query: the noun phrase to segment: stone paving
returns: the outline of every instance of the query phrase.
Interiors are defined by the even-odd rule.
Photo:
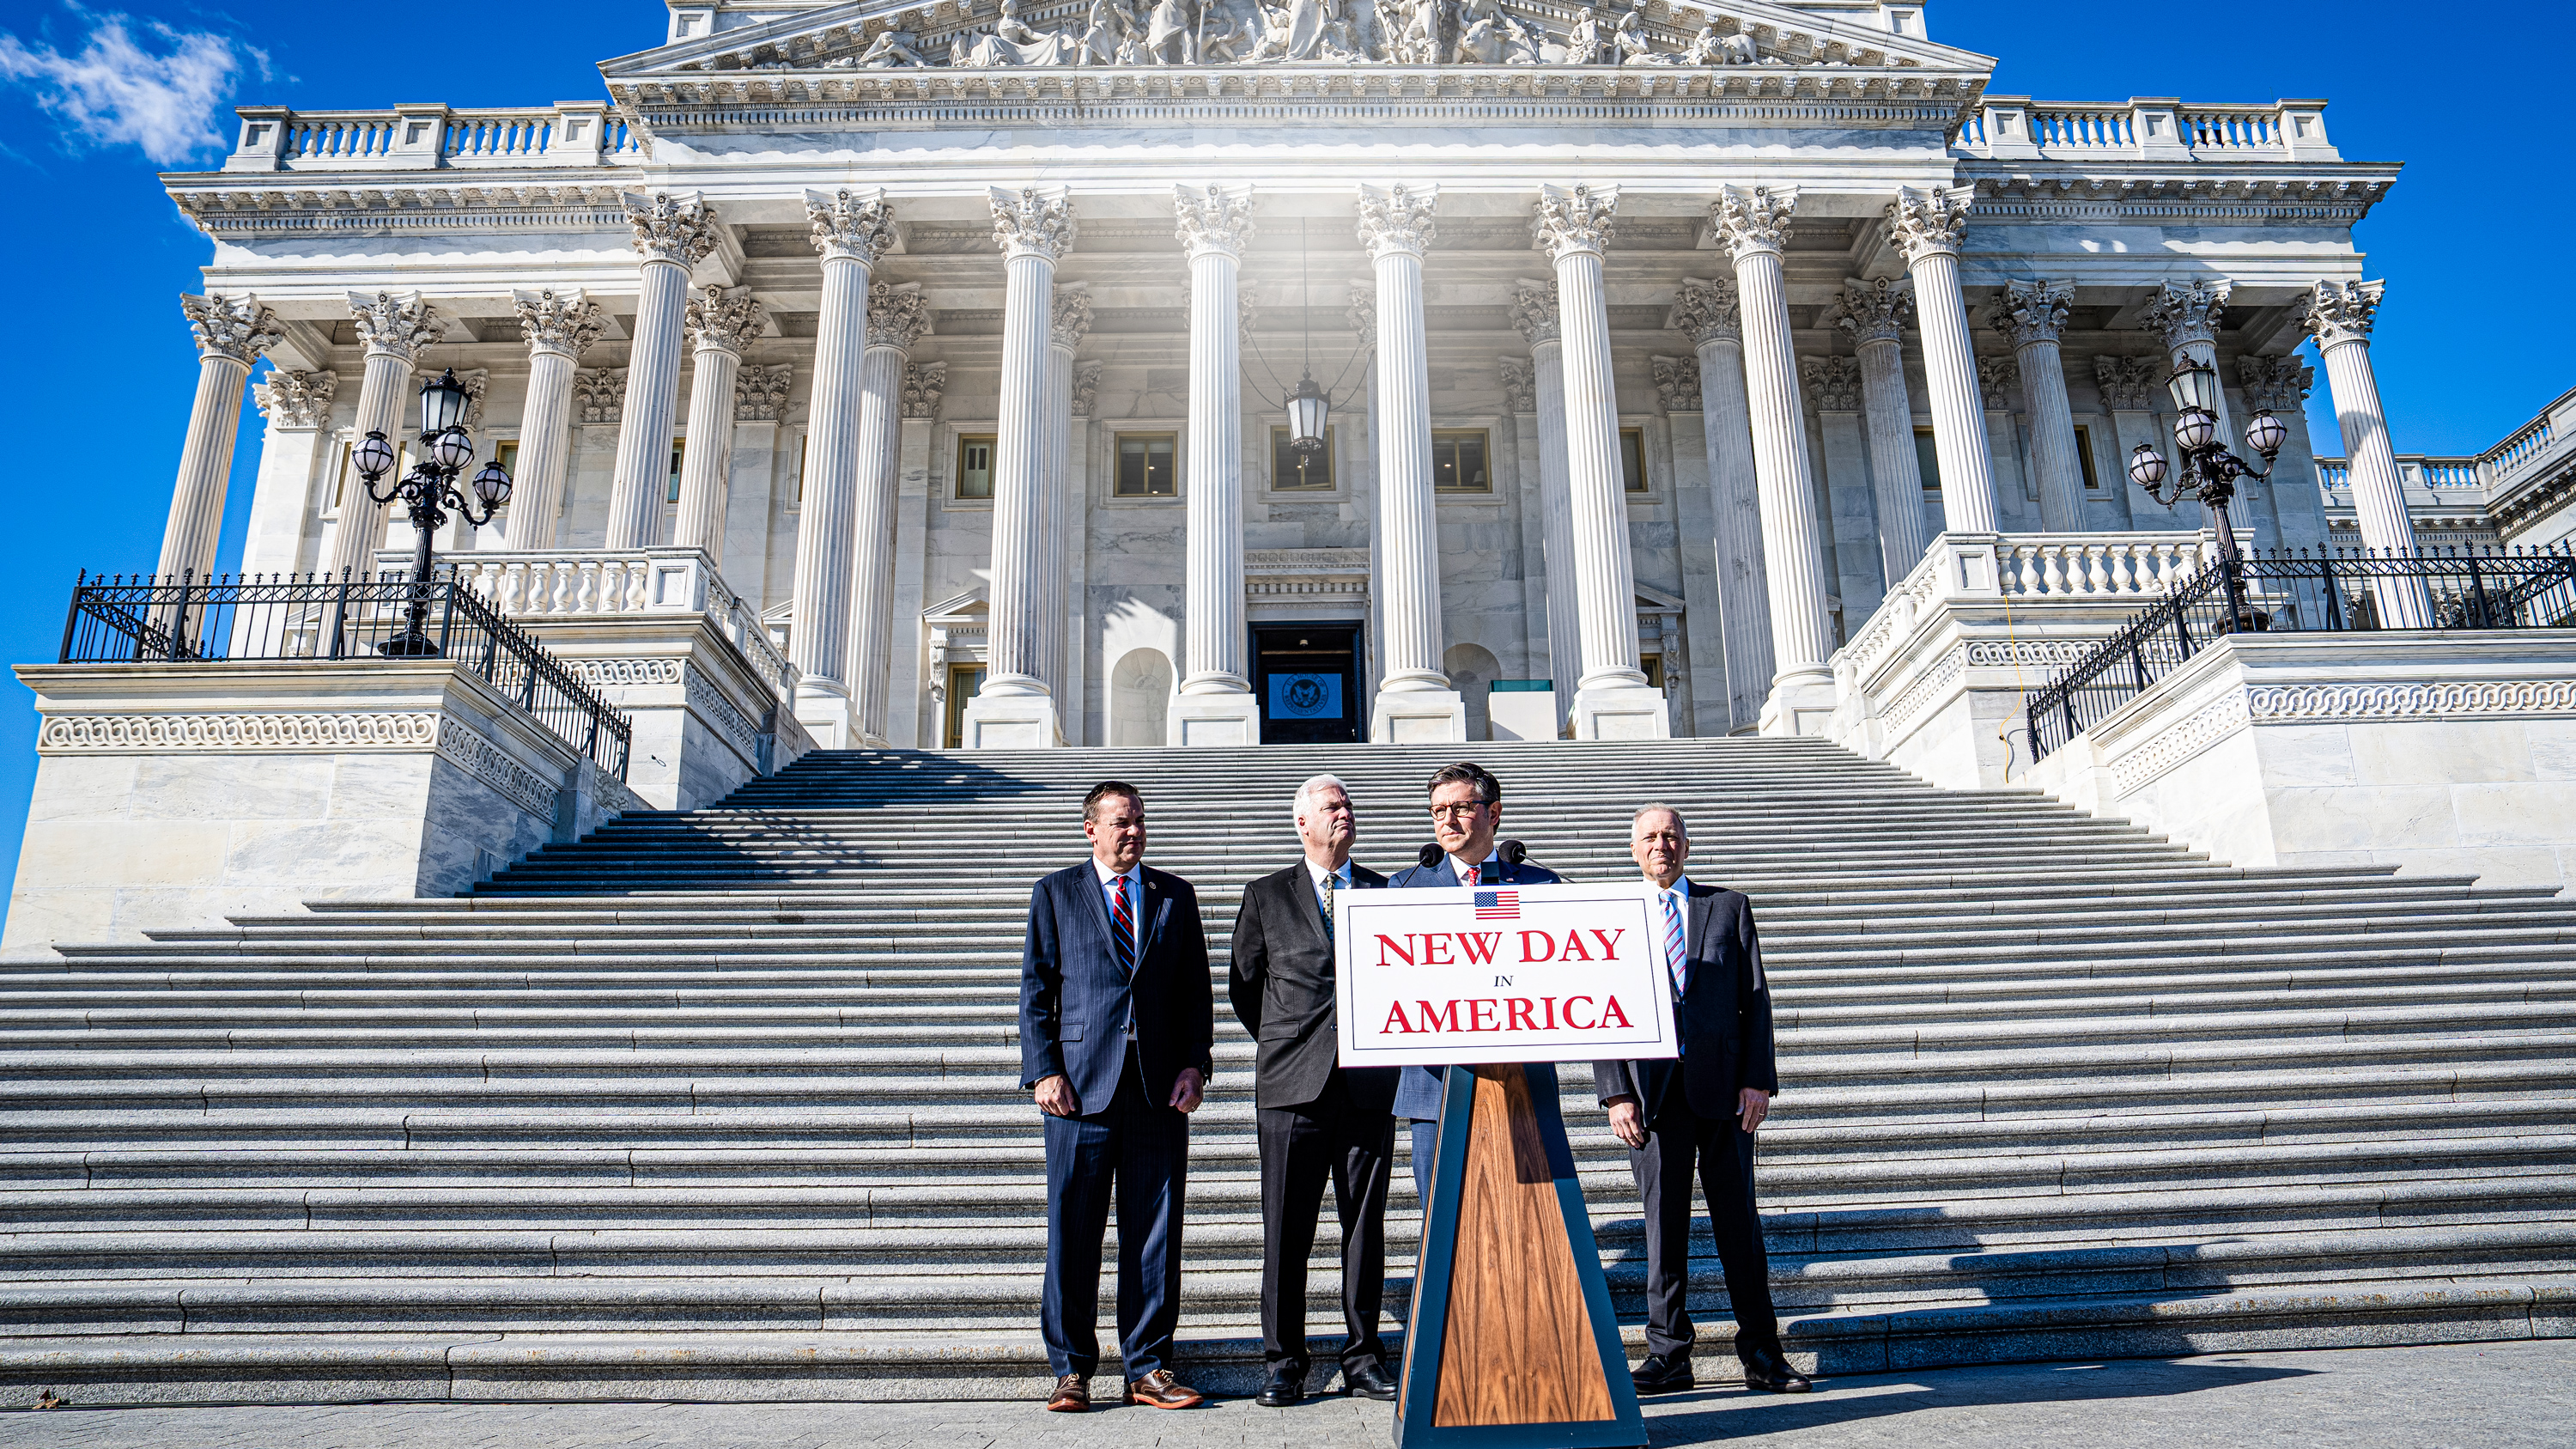
[[[2563,1449],[2576,1442],[2576,1340],[2215,1356],[2182,1359],[1997,1366],[1834,1380],[1811,1398],[1752,1395],[1730,1388],[1649,1401],[1649,1426],[1655,1446],[1758,1439],[1779,1449],[1969,1449],[2044,1444],[2053,1449],[2132,1449],[2145,1443],[2213,1449],[2291,1444],[2356,1449]],[[1238,1449],[1384,1449],[1390,1440],[1388,1406],[1329,1398],[1279,1412],[1234,1399],[1184,1414],[1119,1407],[1057,1418],[1021,1403],[743,1404],[596,1403],[81,1409],[0,1412],[0,1449],[580,1449],[840,1449],[844,1446],[903,1446],[907,1449]]]

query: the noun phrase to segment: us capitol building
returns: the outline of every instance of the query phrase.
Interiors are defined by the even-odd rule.
[[[2316,548],[2329,538],[2300,403],[2316,381],[2295,349],[2326,343],[2365,540],[2407,546],[2366,348],[2380,294],[2350,236],[2399,171],[2339,155],[2319,101],[2046,105],[1985,92],[1992,60],[1930,39],[1921,6],[1863,3],[1582,6],[1479,0],[825,6],[674,5],[665,44],[603,63],[609,99],[518,110],[241,111],[238,147],[218,171],[165,178],[216,251],[191,309],[217,389],[266,356],[265,435],[245,575],[364,571],[412,542],[400,513],[352,501],[351,444],[372,429],[403,436],[416,372],[457,371],[519,486],[501,520],[439,541],[518,609],[617,590],[616,557],[695,549],[795,669],[792,713],[818,744],[1007,746],[1820,733],[1837,697],[1829,663],[1944,535],[2173,533],[2202,527],[2128,482],[2130,449],[2166,434],[2174,360],[2218,365],[2230,438],[2260,408],[2289,425],[2279,484],[2253,484],[2236,523],[2255,548]],[[200,428],[182,471],[162,572],[211,568],[229,433]],[[1324,418],[1303,449],[1287,402],[1310,380]],[[568,555],[598,556],[557,590]]]

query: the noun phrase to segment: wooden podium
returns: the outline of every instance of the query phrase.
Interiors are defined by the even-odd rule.
[[[1648,1443],[1559,1107],[1555,1068],[1547,1063],[1447,1067],[1435,1166],[1417,1268],[1396,1416],[1398,1449],[1519,1449],[1523,1446],[1559,1446],[1563,1449],[1635,1449]]]

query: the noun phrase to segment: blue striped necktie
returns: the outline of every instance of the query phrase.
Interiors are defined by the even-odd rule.
[[[1129,878],[1122,874],[1114,878],[1113,929],[1116,955],[1123,972],[1132,976],[1137,966],[1135,919],[1128,897]]]

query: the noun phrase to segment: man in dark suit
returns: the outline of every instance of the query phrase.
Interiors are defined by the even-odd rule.
[[[1525,861],[1506,861],[1494,843],[1502,818],[1502,788],[1497,778],[1472,762],[1440,768],[1429,782],[1430,812],[1440,858],[1399,872],[1388,882],[1392,889],[1550,884],[1561,880],[1555,872]],[[1394,1104],[1394,1114],[1411,1122],[1412,1168],[1419,1197],[1426,1207],[1437,1142],[1437,1125],[1446,1068],[1411,1066],[1403,1068]]]
[[[1213,1013],[1207,950],[1195,892],[1185,879],[1141,866],[1147,833],[1141,795],[1114,780],[1092,788],[1083,807],[1092,859],[1042,878],[1033,891],[1024,953],[1020,1013],[1024,1081],[1043,1113],[1048,1184],[1048,1245],[1040,1325],[1057,1382],[1046,1404],[1051,1411],[1084,1411],[1098,1357],[1096,1323],[1102,1242],[1114,1191],[1119,1235],[1117,1314],[1129,1402],[1167,1409],[1193,1407],[1203,1399],[1170,1372],[1178,1305],[1189,1114],[1198,1108],[1210,1070]]]
[[[1808,1392],[1813,1383],[1788,1365],[1781,1348],[1754,1185],[1755,1135],[1778,1088],[1770,1001],[1749,901],[1742,893],[1689,881],[1682,871],[1690,849],[1685,823],[1671,807],[1650,804],[1632,820],[1632,854],[1659,893],[1653,917],[1662,942],[1681,1047],[1679,1060],[1595,1062],[1596,1088],[1614,1133],[1628,1148],[1643,1200],[1648,1282],[1648,1358],[1631,1373],[1641,1395],[1693,1388],[1690,1360],[1696,1334],[1686,1308],[1692,1174],[1698,1166],[1737,1329],[1735,1345],[1747,1385],[1779,1392]]]
[[[1234,1012],[1256,1042],[1255,1093],[1264,1225],[1261,1309],[1267,1380],[1255,1399],[1268,1408],[1301,1402],[1310,1368],[1306,1350],[1306,1283],[1324,1183],[1330,1177],[1343,1236],[1342,1295],[1347,1333],[1339,1356],[1347,1390],[1383,1401],[1397,1397],[1379,1330],[1385,1268],[1383,1219],[1391,1169],[1396,1068],[1348,1069],[1339,1066],[1332,900],[1341,891],[1382,888],[1387,878],[1348,860],[1356,834],[1355,816],[1344,783],[1327,773],[1305,781],[1292,801],[1292,815],[1305,858],[1248,886],[1233,930],[1229,996]]]

